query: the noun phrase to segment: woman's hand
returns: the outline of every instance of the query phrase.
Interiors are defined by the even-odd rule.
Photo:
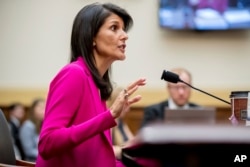
[[[134,82],[129,85],[129,86],[119,93],[119,94],[112,105],[111,104],[110,110],[113,117],[115,118],[119,117],[122,113],[127,112],[130,107],[130,105],[137,102],[141,99],[141,95],[137,95],[131,98],[129,98],[140,86],[144,86],[146,84],[146,80],[145,78],[141,78]]]

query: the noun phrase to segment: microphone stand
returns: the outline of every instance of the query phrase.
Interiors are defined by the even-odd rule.
[[[222,99],[211,94],[197,88],[196,88],[189,84],[185,82],[180,79],[179,80],[179,81],[185,84],[194,89],[204,93],[215,98],[228,104],[231,105],[231,103]]]
[[[183,83],[194,89],[206,94],[217,99],[230,105],[231,105],[231,103],[224,100],[220,98],[206,92],[197,88],[196,88],[180,79],[178,75],[174,73],[164,70],[162,74],[161,79],[165,79],[163,80],[174,83],[182,82]]]

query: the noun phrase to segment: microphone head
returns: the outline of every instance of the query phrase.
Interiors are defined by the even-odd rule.
[[[179,76],[176,74],[169,71],[165,71],[165,69],[162,74],[161,79],[165,79],[163,80],[173,83],[181,82],[183,80],[180,80]]]

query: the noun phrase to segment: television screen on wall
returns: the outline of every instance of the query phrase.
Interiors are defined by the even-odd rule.
[[[159,5],[158,16],[160,27],[178,30],[219,30],[242,29],[250,29],[250,0],[159,0]]]

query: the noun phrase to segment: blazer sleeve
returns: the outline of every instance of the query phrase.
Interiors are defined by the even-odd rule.
[[[63,69],[59,73],[54,79],[51,83],[46,105],[46,111],[38,146],[39,148],[39,152],[44,159],[48,159],[54,156],[73,148],[87,140],[97,134],[116,125],[116,124],[110,112],[104,112],[78,124],[73,123],[76,112],[80,112],[79,111],[79,106],[81,106],[85,99],[91,97],[91,91],[88,85],[88,77],[81,68],[75,65],[71,66]],[[89,110],[88,106],[94,106],[94,102],[86,104],[84,111],[80,111],[81,112],[87,112],[82,115],[84,117],[86,113],[93,112]],[[86,96],[84,100],[83,95]]]

